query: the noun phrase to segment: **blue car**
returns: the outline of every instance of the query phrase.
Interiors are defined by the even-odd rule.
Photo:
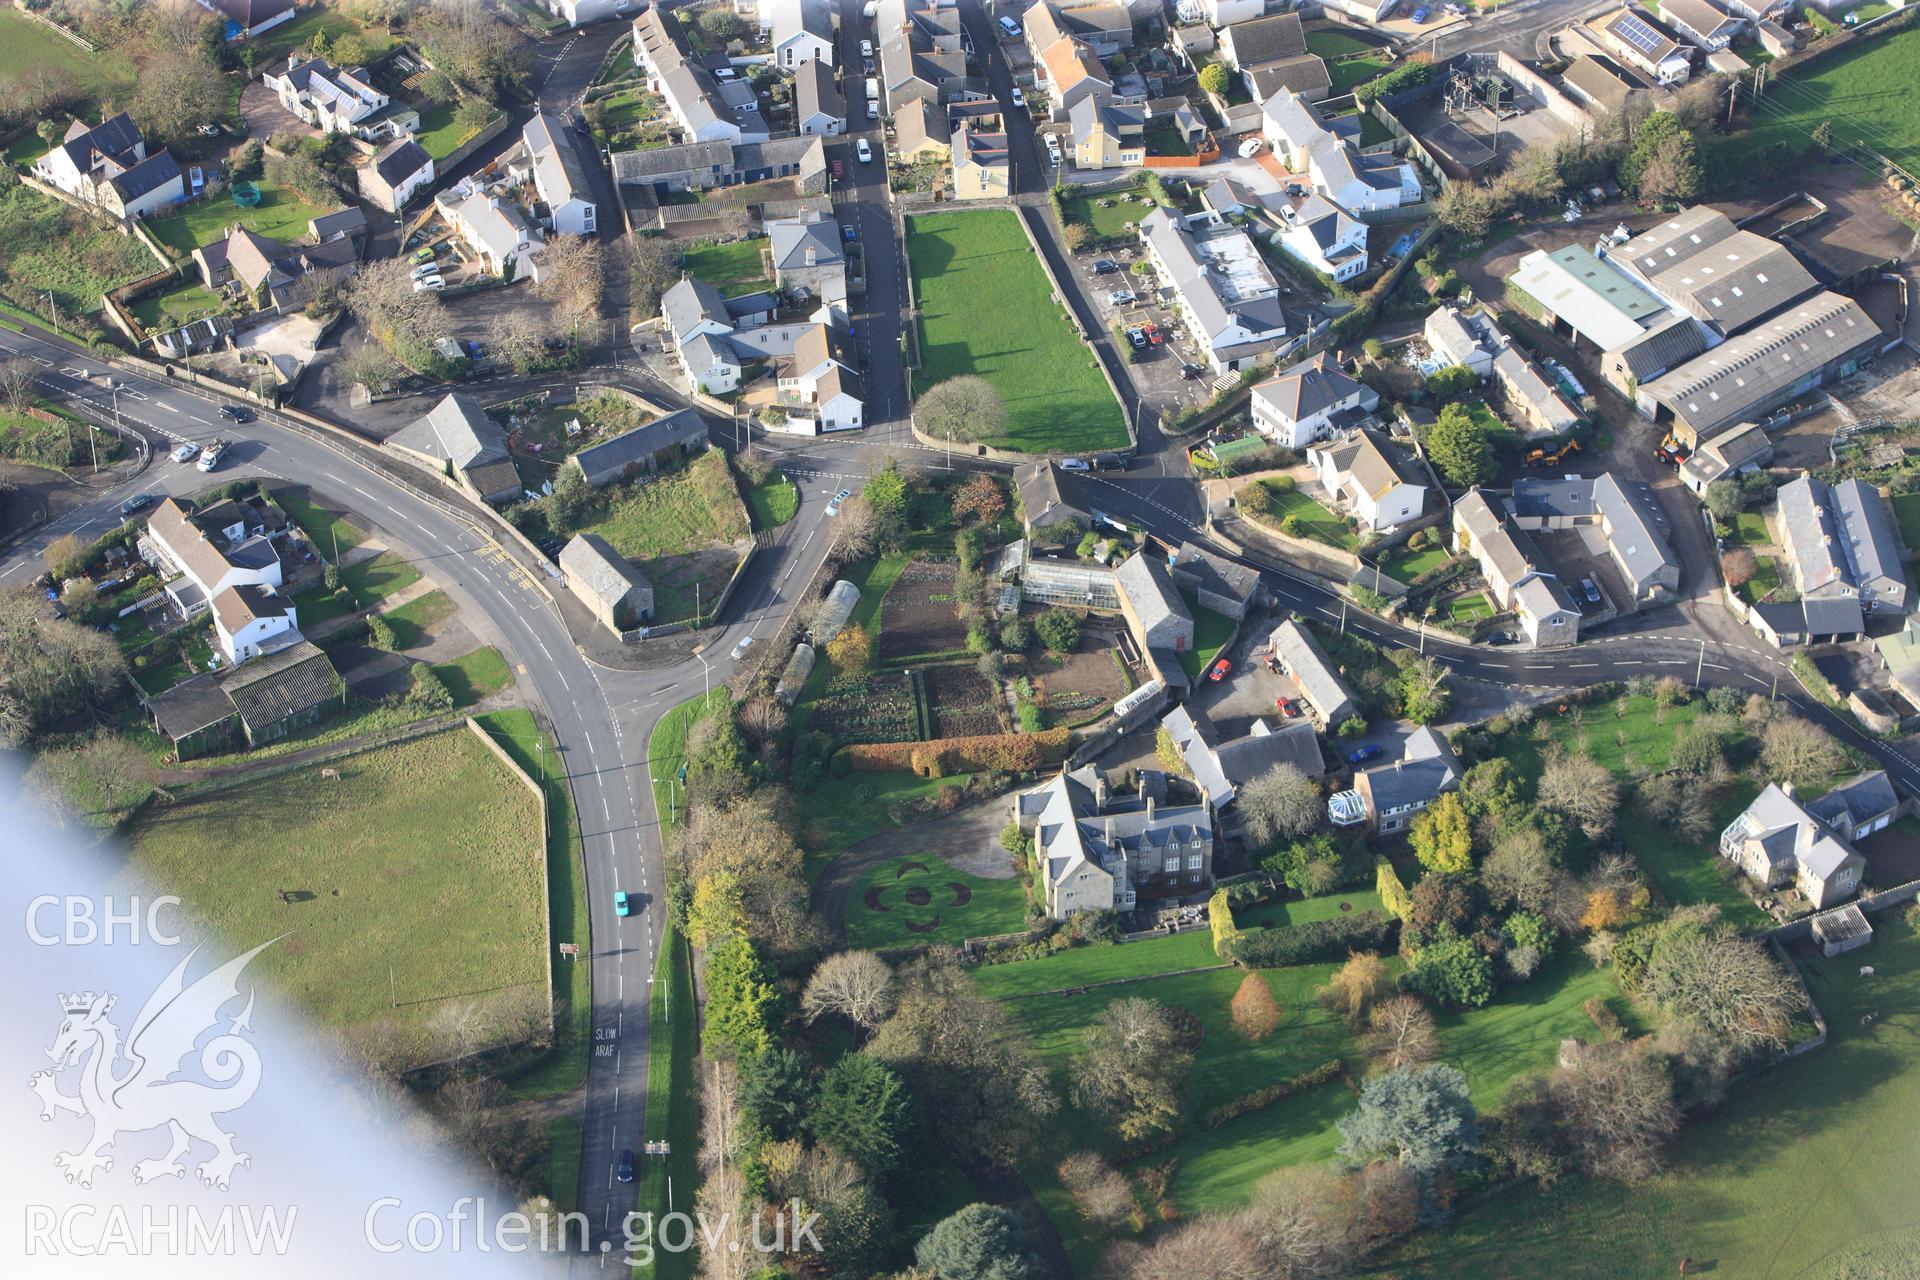
[[[1416,9],[1412,15],[1412,21],[1416,24],[1423,24],[1429,19],[1430,13],[1426,7]]]
[[[624,891],[617,891],[614,896],[614,907],[617,916],[624,917],[630,915],[630,904],[628,894]]]
[[[617,1181],[624,1184],[634,1182],[634,1163],[632,1149],[623,1149],[620,1155],[616,1175]]]
[[[1368,744],[1357,748],[1348,755],[1349,764],[1360,765],[1381,757],[1384,753],[1383,747],[1376,744]]]

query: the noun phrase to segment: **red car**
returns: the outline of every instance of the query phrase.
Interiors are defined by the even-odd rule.
[[[1149,322],[1144,327],[1144,331],[1151,345],[1161,345],[1164,341],[1164,335],[1159,331],[1154,323]]]
[[[1221,681],[1231,669],[1231,665],[1229,661],[1223,658],[1218,661],[1208,673],[1208,678],[1215,682]]]
[[[1276,707],[1286,718],[1299,718],[1300,710],[1294,701],[1284,696],[1276,697]]]
[[[844,161],[836,159],[831,162],[831,167],[832,175],[835,181],[840,181],[844,179]]]

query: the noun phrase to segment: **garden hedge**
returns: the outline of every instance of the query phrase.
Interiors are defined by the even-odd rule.
[[[1068,753],[1071,737],[1064,727],[1033,733],[968,736],[923,742],[856,744],[845,747],[838,759],[846,759],[849,770],[886,771],[910,770],[921,777],[936,778],[956,773],[988,771],[1021,772],[1060,763]]]
[[[1216,1128],[1232,1120],[1265,1108],[1305,1090],[1337,1078],[1343,1070],[1342,1060],[1333,1059],[1299,1075],[1249,1091],[1209,1110],[1205,1115],[1204,1124],[1209,1129]]]
[[[1231,947],[1231,960],[1245,968],[1275,968],[1342,958],[1350,951],[1384,952],[1395,947],[1398,922],[1376,910],[1349,916],[1329,918],[1295,926],[1272,928],[1240,934]]]

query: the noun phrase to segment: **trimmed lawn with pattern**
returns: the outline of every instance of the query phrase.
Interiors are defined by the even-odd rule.
[[[1010,419],[1006,435],[989,443],[1027,452],[1089,452],[1126,447],[1128,436],[1122,411],[1090,351],[1055,294],[1013,212],[1004,209],[917,215],[908,220],[907,249],[917,303],[920,365],[911,379],[916,396],[950,378],[970,374],[982,376],[1000,393]]]
[[[883,949],[941,943],[956,944],[968,938],[1013,933],[1023,928],[1028,900],[1020,879],[988,879],[956,870],[934,854],[929,853],[889,860],[863,876],[847,906],[846,928],[850,948]]]

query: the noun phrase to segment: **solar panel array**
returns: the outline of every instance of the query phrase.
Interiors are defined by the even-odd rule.
[[[1630,13],[1623,13],[1613,24],[1612,29],[1616,35],[1644,54],[1649,54],[1666,42],[1666,37],[1637,16]]]

